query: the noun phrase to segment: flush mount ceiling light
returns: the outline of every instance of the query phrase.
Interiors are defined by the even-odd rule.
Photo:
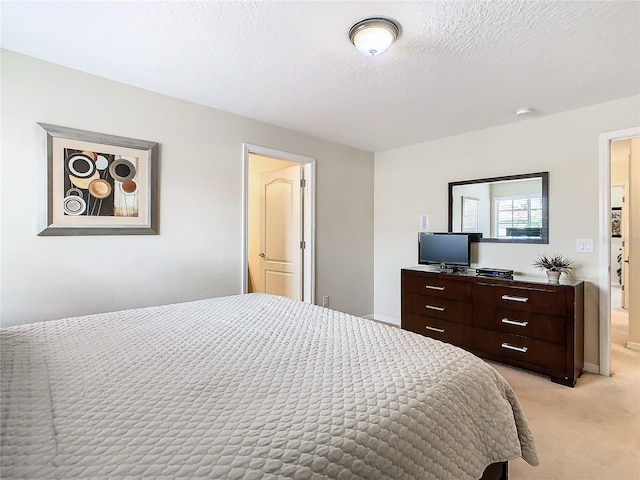
[[[386,51],[393,42],[397,39],[400,30],[398,24],[390,19],[382,17],[371,17],[360,21],[353,25],[349,32],[349,37],[351,41],[361,53],[367,56],[376,56]]]

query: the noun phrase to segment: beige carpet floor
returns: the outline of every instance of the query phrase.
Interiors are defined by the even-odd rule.
[[[615,307],[612,312],[612,374],[610,378],[584,372],[573,389],[552,383],[548,378],[496,363],[491,363],[512,385],[522,405],[533,433],[540,461],[539,467],[532,467],[522,460],[510,462],[510,480],[640,480],[640,352],[625,349],[628,327],[625,310]]]

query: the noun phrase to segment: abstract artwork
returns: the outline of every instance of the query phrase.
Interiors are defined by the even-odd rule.
[[[617,238],[621,237],[622,231],[622,224],[621,207],[611,207],[611,231],[612,237]]]
[[[39,123],[42,137],[39,171],[42,185],[42,194],[38,235],[97,235],[156,234],[157,200],[154,195],[157,188],[157,143]]]

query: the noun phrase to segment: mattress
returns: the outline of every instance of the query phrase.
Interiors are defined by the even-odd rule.
[[[521,408],[510,386],[491,366],[459,348],[383,324],[282,297],[260,294],[249,294],[36,323],[1,329],[1,474],[3,479],[84,479],[119,478],[190,479],[198,478],[233,479],[478,479],[488,464],[522,457],[533,466],[537,464],[534,442]]]

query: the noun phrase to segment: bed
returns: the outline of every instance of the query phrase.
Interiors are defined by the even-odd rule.
[[[1,329],[1,475],[3,479],[198,478],[233,479],[471,479],[488,478],[494,470],[506,478],[505,462],[521,457],[533,466],[537,464],[534,442],[519,403],[507,382],[489,365],[461,349],[387,325],[286,298],[262,294],[248,294],[29,324]]]

